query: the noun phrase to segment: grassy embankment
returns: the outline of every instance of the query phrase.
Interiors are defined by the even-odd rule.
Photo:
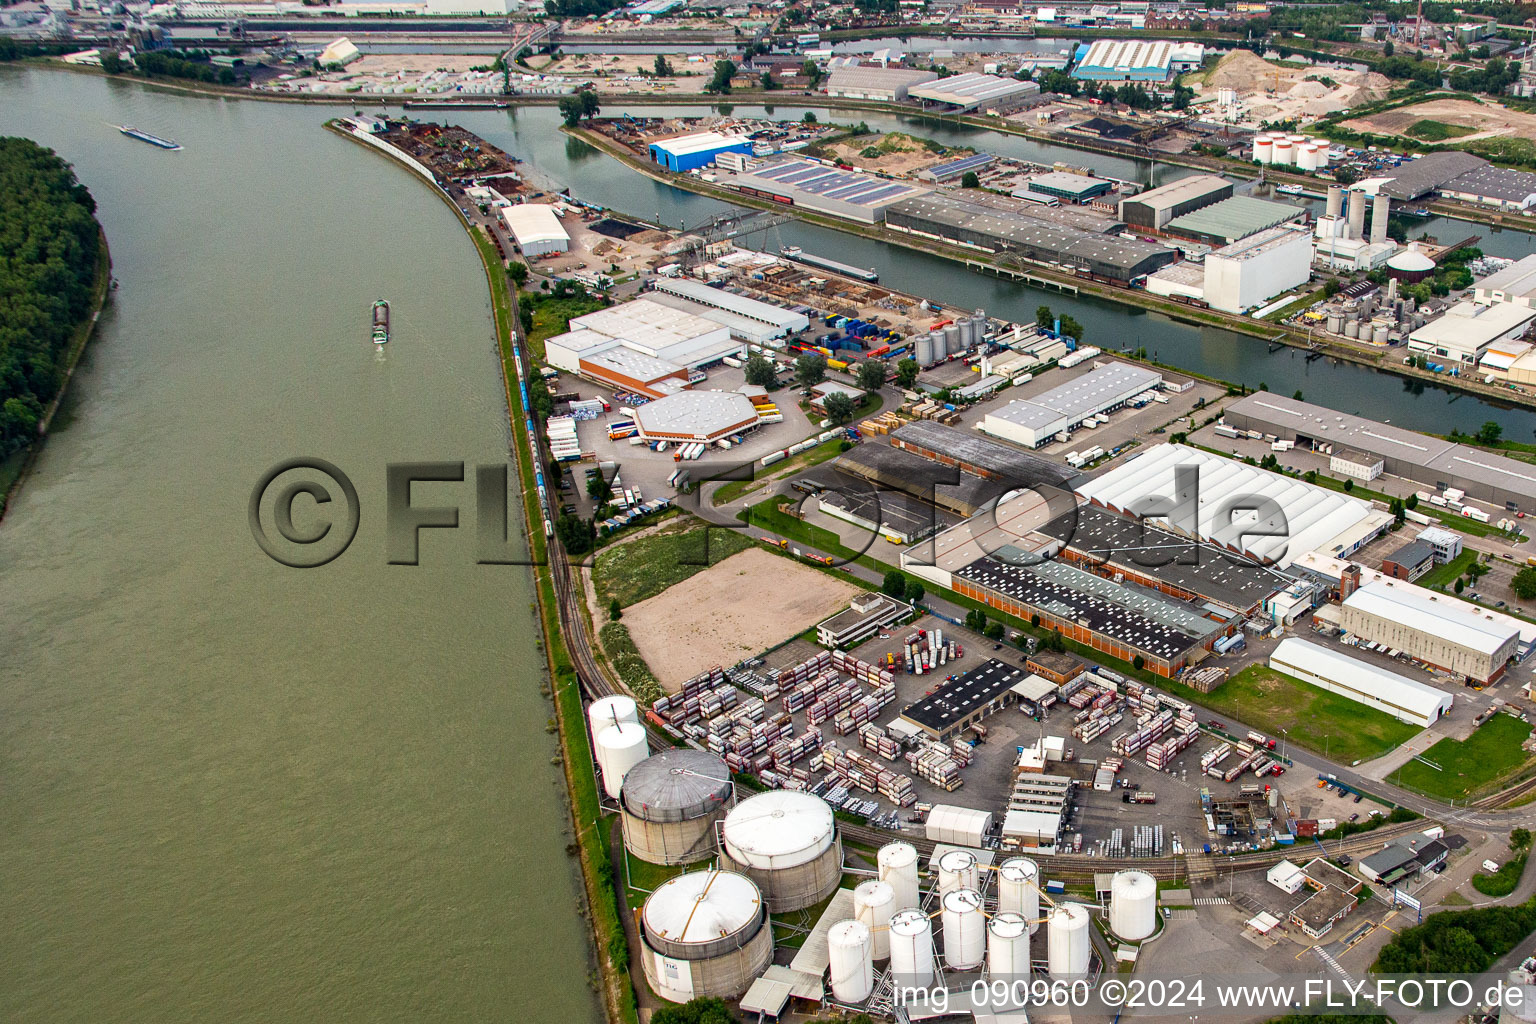
[[[1465,740],[1442,739],[1394,772],[1387,780],[1406,789],[1442,800],[1463,800],[1481,792],[1488,791],[1513,778],[1532,763],[1521,746],[1531,732],[1531,725],[1506,714],[1496,714]]]
[[[1494,898],[1501,898],[1513,892],[1519,883],[1528,859],[1528,851],[1522,851],[1512,853],[1496,872],[1490,873],[1479,872],[1472,877],[1472,885],[1479,893]]]
[[[600,601],[604,605],[616,599],[623,608],[640,602],[751,546],[743,531],[712,527],[690,517],[679,519],[653,534],[600,551],[593,569],[593,583]]]

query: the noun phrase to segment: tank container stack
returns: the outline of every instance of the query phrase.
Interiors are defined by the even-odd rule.
[[[952,792],[964,784],[959,772],[964,765],[957,759],[958,752],[931,741],[925,741],[916,748],[907,752],[906,760],[920,778],[948,792]]]
[[[882,685],[855,701],[847,711],[836,716],[834,720],[834,730],[837,735],[847,735],[872,723],[880,710],[896,698],[894,683]]]
[[[871,724],[862,727],[859,731],[859,741],[864,748],[888,761],[896,761],[901,755],[901,745],[880,726]]]
[[[884,798],[901,807],[909,807],[916,803],[917,796],[910,777],[885,768],[861,751],[829,747],[823,749],[819,756],[821,765],[826,768],[830,776],[843,784]]]

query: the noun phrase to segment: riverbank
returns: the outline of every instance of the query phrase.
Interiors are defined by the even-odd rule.
[[[66,358],[63,379],[56,394],[45,410],[39,424],[39,438],[25,448],[0,461],[0,519],[4,518],[11,502],[24,485],[46,441],[49,429],[67,393],[80,360],[95,330],[112,288],[111,259],[105,232],[97,227],[100,244],[90,312],[76,327]]]
[[[1287,326],[1175,303],[1139,290],[1113,287],[1031,264],[1021,264],[1018,268],[1002,265],[984,253],[884,229],[861,225],[748,196],[688,175],[672,175],[643,160],[603,134],[586,128],[562,129],[652,180],[739,206],[788,215],[807,223],[934,256],[1006,278],[1029,279],[1030,284],[1094,297],[1158,313],[1183,324],[1214,327],[1370,369],[1472,395],[1508,406],[1536,409],[1536,395],[1517,394],[1464,377],[1453,378],[1386,359],[1379,351],[1361,349],[1330,339],[1316,339]]]

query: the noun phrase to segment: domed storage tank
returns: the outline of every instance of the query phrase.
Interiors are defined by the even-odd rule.
[[[1053,978],[1070,978],[1086,975],[1090,964],[1089,913],[1081,904],[1059,903],[1050,913],[1047,924],[1048,942],[1047,956],[1049,972]]]
[[[629,771],[646,759],[649,753],[646,730],[638,724],[625,722],[620,724],[607,726],[596,737],[596,753],[601,772],[604,791],[612,800],[620,797],[622,780]]]
[[[827,936],[830,967],[830,982],[833,995],[841,1002],[857,1004],[866,1001],[873,991],[874,978],[871,930],[865,923],[855,920],[845,920],[832,925]]]
[[[1027,858],[1017,857],[1005,861],[998,870],[998,912],[1020,914],[1028,923],[1029,932],[1033,934],[1037,929],[1040,916],[1039,891],[1039,869],[1037,863]]]
[[[1273,162],[1273,141],[1268,136],[1260,135],[1254,137],[1252,159],[1262,164],[1269,164]]]
[[[933,984],[935,968],[932,923],[919,909],[905,909],[893,916],[890,927],[891,967],[897,986],[925,988]]]
[[[890,954],[889,929],[890,920],[896,910],[894,888],[888,883],[877,880],[868,880],[858,885],[854,890],[853,897],[855,918],[869,927],[872,939],[873,959],[886,960]]]
[[[979,867],[975,855],[965,850],[955,849],[944,853],[940,858],[938,864],[938,890],[941,895],[960,889],[979,889]]]
[[[974,889],[959,889],[945,894],[942,901],[942,924],[945,964],[953,970],[968,970],[980,966],[985,958],[985,917],[982,911],[983,902],[980,893]]]
[[[934,361],[934,345],[931,335],[924,334],[916,337],[915,348],[915,358],[921,368],[932,365]]]
[[[685,873],[663,882],[644,903],[641,916],[643,970],[655,993],[673,1002],[685,1002],[696,997],[739,998],[772,960],[773,942],[766,910],[756,885],[741,875],[715,870]]]
[[[637,705],[633,698],[623,695],[617,695],[601,698],[591,703],[587,709],[590,735],[595,738],[607,727],[624,723],[641,724]]]
[[[620,798],[622,832],[626,849],[645,862],[663,865],[685,864],[708,859],[715,855],[715,828],[734,804],[734,791],[727,766],[718,756],[689,748],[676,748],[662,751],[636,765],[624,776]]]
[[[807,793],[788,791],[769,791],[744,800],[726,816],[722,827],[721,866],[744,874],[757,884],[771,913],[781,913],[810,907],[835,891],[840,880],[843,866],[842,847],[831,808],[823,799]]]
[[[918,868],[918,857],[915,847],[906,842],[893,842],[881,847],[877,856],[878,879],[889,884],[893,890],[895,911],[920,907]]]
[[[1407,283],[1415,283],[1434,273],[1435,267],[1433,260],[1417,249],[1416,243],[1396,253],[1388,259],[1386,266],[1389,277],[1395,278]]]
[[[1136,870],[1125,870],[1115,873],[1111,883],[1110,924],[1112,933],[1127,941],[1138,942],[1150,936],[1156,930],[1157,908],[1157,888],[1155,880],[1147,872]]]
[[[1025,918],[1017,913],[1000,912],[991,917],[987,929],[988,965],[990,978],[1011,981],[1028,979],[1031,971],[1030,954],[1030,934],[1029,925]]]

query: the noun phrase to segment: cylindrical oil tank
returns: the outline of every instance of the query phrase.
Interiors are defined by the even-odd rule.
[[[942,926],[945,964],[953,970],[968,970],[980,966],[985,958],[985,917],[982,911],[983,902],[980,893],[974,889],[960,889],[944,894],[942,902]]]
[[[846,920],[833,924],[827,933],[831,988],[834,996],[841,1002],[856,1004],[864,1002],[872,994],[874,978],[871,929],[865,923],[855,920]]]
[[[740,802],[726,817],[722,827],[721,866],[749,876],[761,890],[770,912],[781,913],[809,907],[831,894],[838,887],[843,867],[842,847],[830,806],[820,798],[807,793],[788,791],[769,791]]]
[[[1073,903],[1058,903],[1050,913],[1047,925],[1048,941],[1047,958],[1049,971],[1053,978],[1069,978],[1082,976],[1087,973],[1090,961],[1089,926],[1089,913],[1082,905]]]
[[[943,328],[945,349],[945,355],[953,355],[960,351],[963,346],[960,336],[960,328],[953,323]]]
[[[698,997],[739,998],[772,960],[773,942],[766,910],[756,885],[741,875],[714,869],[682,874],[664,882],[646,899],[641,915],[644,975],[657,995],[677,1003]]]
[[[1328,313],[1326,320],[1326,330],[1330,333],[1337,334],[1341,332],[1344,324],[1343,316],[1338,313]]]
[[[714,754],[689,748],[672,748],[656,754],[632,768],[623,779],[620,801],[622,829],[625,846],[634,855],[645,862],[663,865],[685,864],[708,859],[715,855],[715,828],[734,804],[734,791],[726,764]]]
[[[1318,147],[1319,168],[1323,169],[1329,166],[1330,162],[1329,148],[1330,144],[1329,140],[1322,138],[1311,138],[1310,143]]]
[[[634,723],[625,722],[620,724],[607,726],[596,737],[596,752],[601,771],[604,790],[611,800],[620,797],[622,780],[627,773],[646,759],[649,753],[647,735],[644,727]]]
[[[918,855],[911,843],[895,842],[882,846],[877,855],[878,878],[892,887],[894,898],[894,907],[896,911],[920,907],[918,864]]]
[[[1372,343],[1378,346],[1385,346],[1388,341],[1389,330],[1387,326],[1383,325],[1377,325],[1373,327],[1372,338]]]
[[[1295,146],[1298,147],[1302,145],[1307,144],[1309,140],[1306,136],[1299,134],[1291,134],[1285,137]]]
[[[1127,941],[1138,942],[1148,937],[1155,931],[1157,915],[1157,885],[1151,874],[1138,870],[1124,870],[1114,874],[1111,885],[1110,922],[1112,933]]]
[[[953,351],[959,351],[970,347],[972,343],[972,327],[970,317],[960,317],[955,322],[954,326],[957,332],[957,345]]]
[[[877,880],[868,880],[858,885],[854,890],[853,898],[855,919],[862,922],[869,927],[872,939],[873,957],[878,960],[884,960],[890,956],[889,927],[890,920],[896,910],[894,888],[888,883]]]
[[[1039,895],[1039,868],[1035,861],[1019,856],[1005,861],[998,870],[997,882],[998,890],[998,909],[1000,913],[1013,913],[1022,916],[1028,924],[1030,933],[1037,931],[1040,914]]]
[[[1287,139],[1275,141],[1273,148],[1273,164],[1287,166],[1294,163],[1294,144]]]
[[[1350,320],[1344,326],[1344,337],[1352,339],[1358,339],[1360,330],[1360,322],[1356,320]]]
[[[624,723],[641,724],[637,705],[633,698],[623,695],[617,695],[601,698],[592,702],[588,709],[588,717],[591,735],[595,738],[607,727]]]
[[[979,866],[975,855],[966,850],[955,849],[946,852],[938,860],[938,890],[941,895],[960,889],[979,889]]]
[[[1264,135],[1254,137],[1252,159],[1262,164],[1269,164],[1273,162],[1273,141]]]
[[[931,365],[935,362],[933,341],[931,335],[923,334],[916,337],[915,358],[920,367],[926,367]]]
[[[991,917],[987,930],[988,966],[991,978],[995,980],[1015,981],[1028,979],[1031,971],[1030,958],[1030,928],[1025,918],[1020,913],[1000,912]]]
[[[890,929],[891,953],[891,968],[896,984],[901,987],[925,988],[933,984],[935,967],[932,924],[929,918],[917,908],[899,911],[892,919]]]
[[[1318,147],[1309,143],[1305,143],[1299,147],[1297,163],[1298,168],[1309,171],[1317,170],[1319,165]]]

